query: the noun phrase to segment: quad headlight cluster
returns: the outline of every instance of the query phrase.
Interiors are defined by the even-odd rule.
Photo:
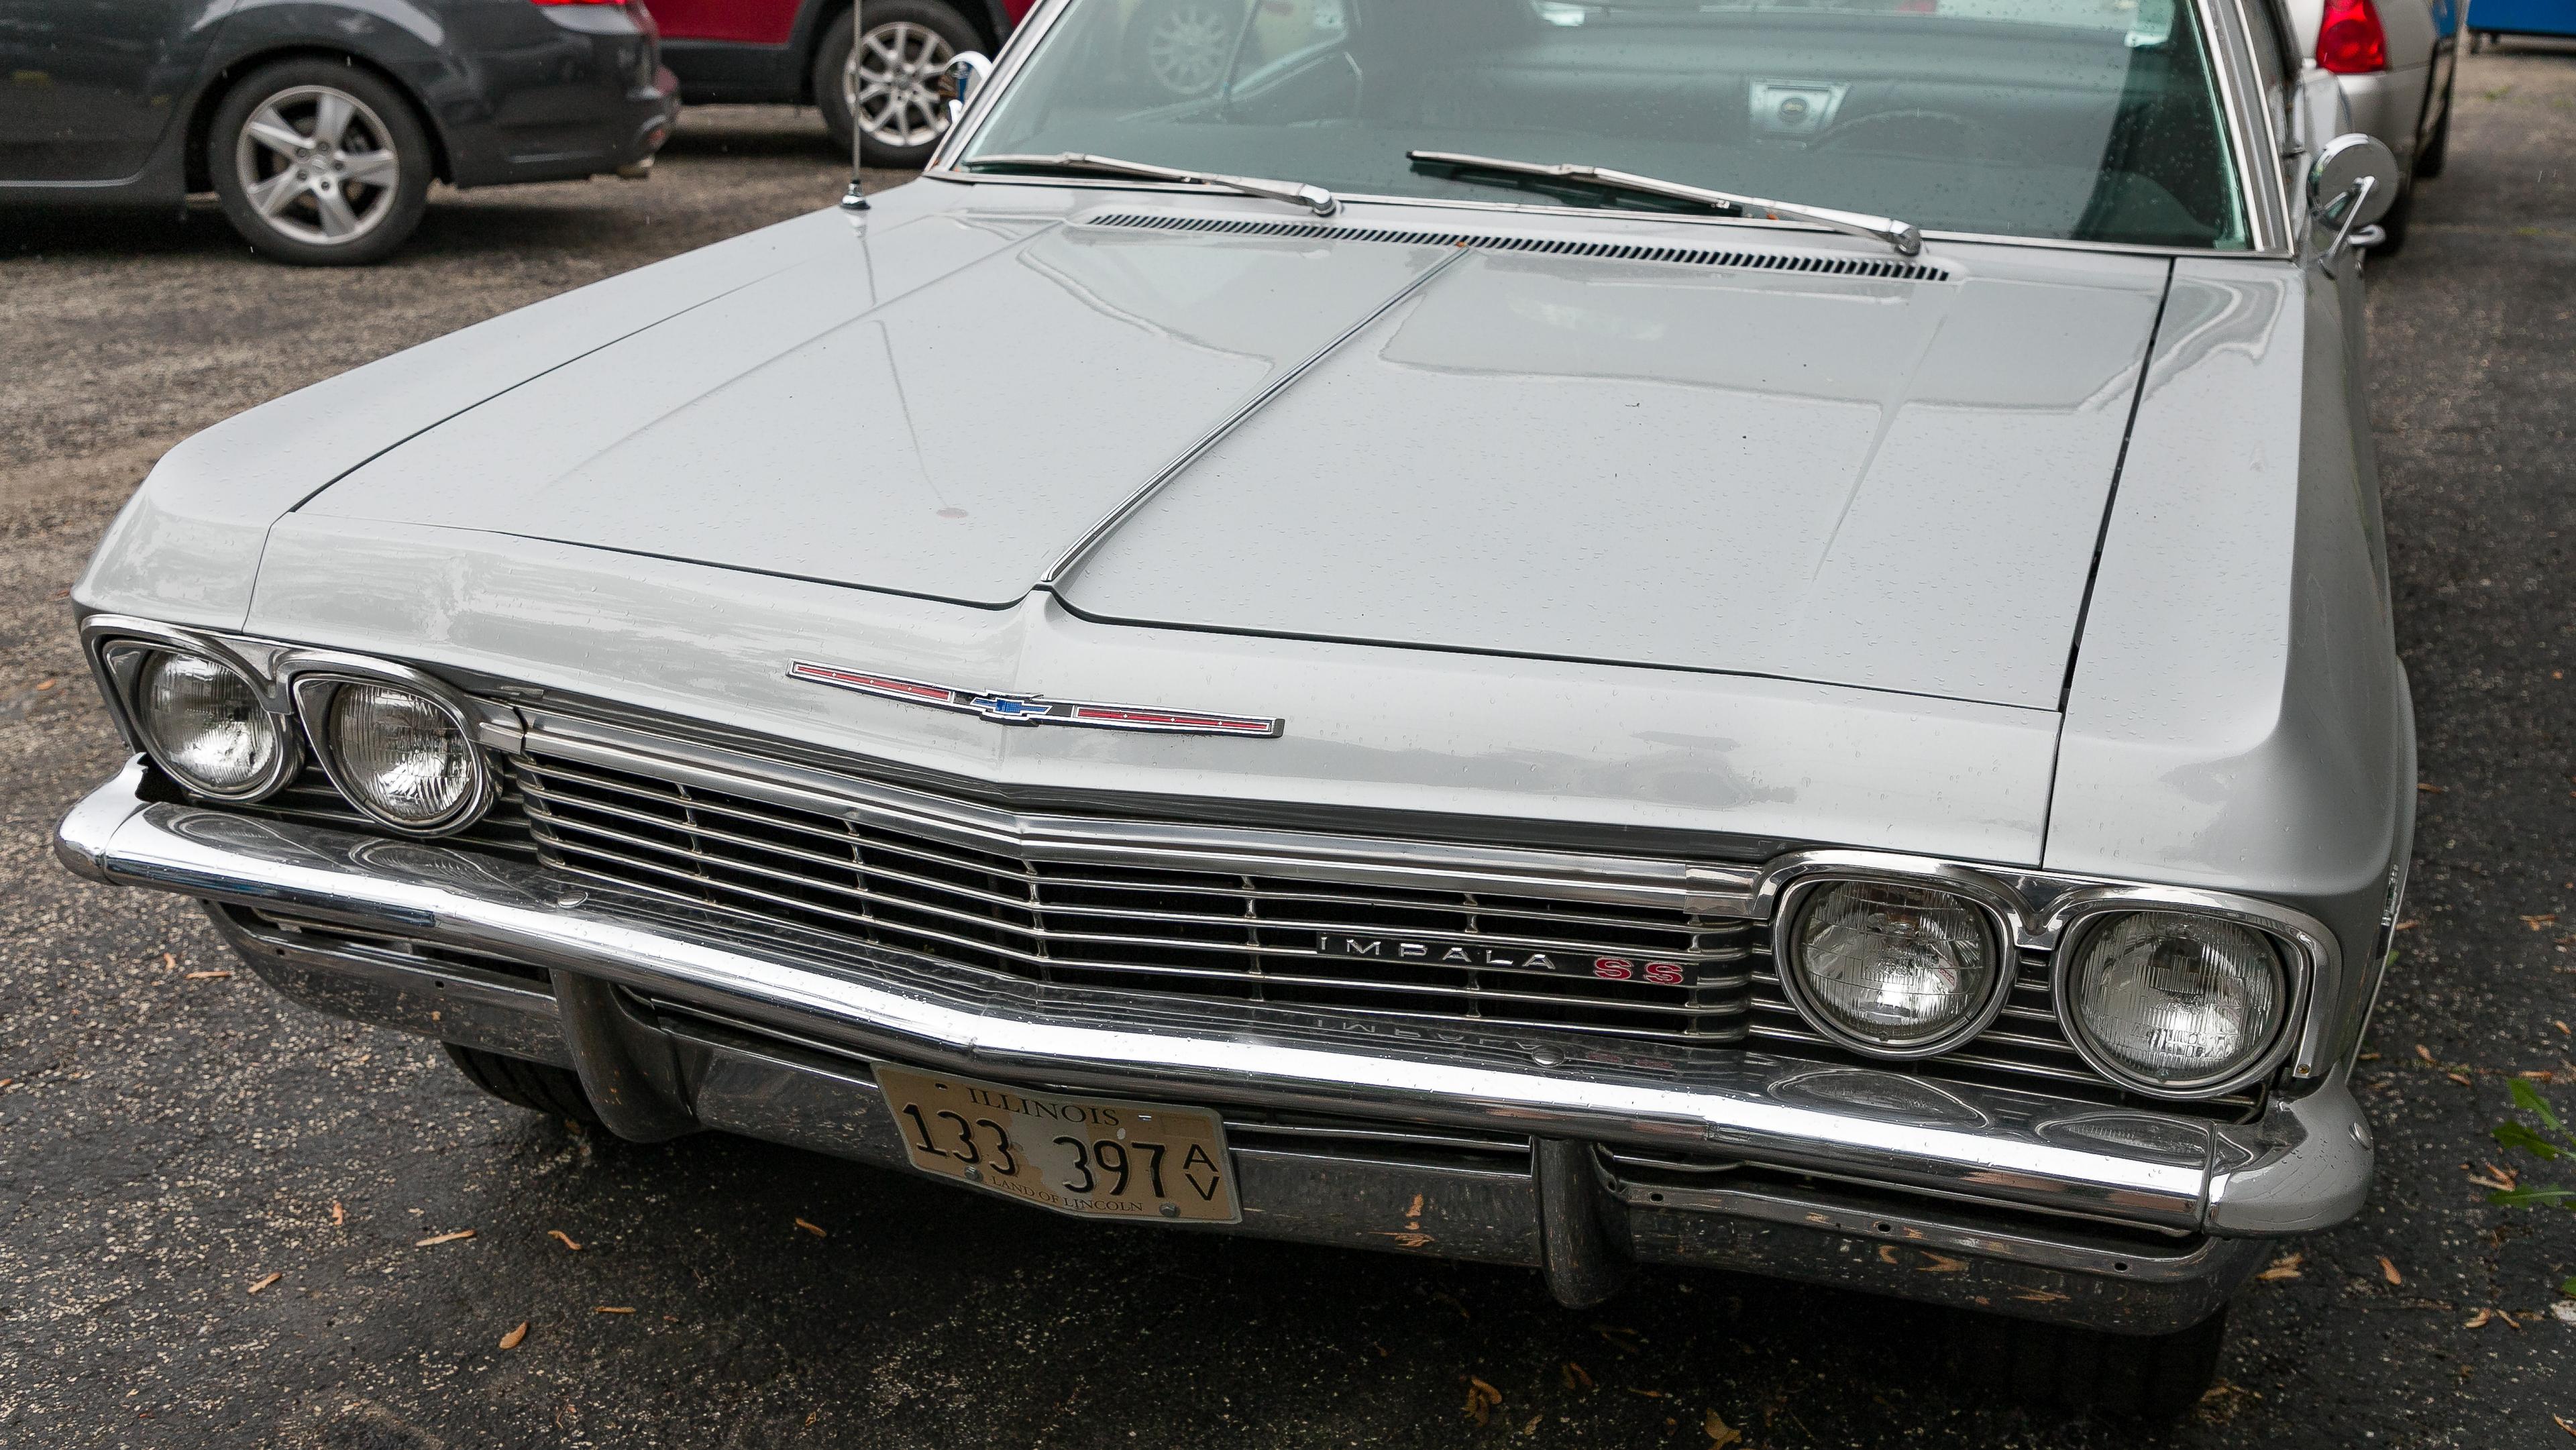
[[[202,649],[146,640],[114,640],[100,653],[112,689],[142,747],[169,776],[193,794],[230,803],[262,800],[286,786],[309,757],[354,807],[398,833],[441,836],[471,824],[491,802],[493,783],[464,702],[405,670],[333,660],[298,669],[289,655],[283,679],[257,677],[245,661]]]
[[[2088,1065],[2122,1086],[2153,1097],[2193,1098],[2233,1091],[2278,1064],[2296,1011],[2296,948],[2267,931],[2225,916],[2180,910],[2124,909],[2110,903],[2071,915],[2058,941],[2053,991],[2065,1036]],[[1783,994],[1815,1032],[1859,1054],[1893,1060],[1924,1058],[1957,1049],[1992,1025],[2011,995],[2016,960],[2011,922],[1991,899],[1935,883],[1857,877],[1802,882],[1785,897],[1772,944]]]

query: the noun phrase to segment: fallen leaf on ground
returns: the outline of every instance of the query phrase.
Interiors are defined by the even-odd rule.
[[[524,1321],[515,1327],[505,1332],[498,1341],[498,1347],[504,1351],[516,1349],[525,1339],[530,1329],[530,1323]]]
[[[578,1251],[584,1248],[582,1244],[574,1240],[566,1233],[559,1229],[551,1229],[547,1233],[558,1240],[569,1250]]]
[[[1624,1354],[1635,1355],[1642,1352],[1637,1342],[1640,1337],[1635,1330],[1600,1324],[1596,1324],[1595,1329],[1613,1348]]]
[[[185,973],[183,979],[189,981],[227,979],[235,975],[229,970],[209,970]]]
[[[1744,1440],[1742,1432],[1728,1425],[1717,1410],[1711,1409],[1705,1415],[1704,1428],[1711,1441],[1710,1450],[1723,1450]]]
[[[2462,1086],[2474,1086],[2474,1080],[2466,1073],[2455,1071],[2444,1073],[2448,1079]]]
[[[331,1206],[331,1220],[334,1226],[345,1225],[345,1211],[343,1205],[335,1199]]]
[[[2564,1020],[2552,1019],[2552,1025],[2564,1035],[2576,1035],[2576,1029],[2571,1029],[2570,1024]]]
[[[1566,1390],[1589,1392],[1595,1388],[1593,1378],[1576,1362],[1568,1361],[1562,1365],[1562,1377]]]
[[[1661,1400],[1669,1397],[1667,1393],[1656,1390],[1622,1386],[1623,1391],[1640,1397]]]
[[[594,1307],[594,1313],[599,1314],[622,1315],[631,1315],[637,1312],[633,1306],[609,1306],[603,1305]]]
[[[1544,1418],[1543,1414],[1534,1415],[1524,1424],[1519,1433],[1524,1437],[1532,1436]]]
[[[2383,1279],[2392,1286],[2402,1285],[2403,1281],[2401,1274],[2390,1258],[2382,1254],[2378,1259]]]
[[[1480,1378],[1468,1376],[1469,1391],[1464,1413],[1480,1426],[1489,1423],[1491,1410],[1502,1403],[1502,1394],[1490,1384]]]
[[[2576,1325],[2576,1300],[2562,1300],[2552,1304],[2549,1309],[2550,1314],[2560,1322],[2571,1325]]]
[[[177,970],[179,964],[174,953],[164,952],[162,956],[166,970]]]
[[[247,1293],[256,1294],[280,1281],[284,1276],[282,1272],[273,1272],[252,1283],[247,1287]]]
[[[828,1237],[827,1231],[813,1223],[800,1217],[793,1220],[795,1226],[814,1235],[819,1238]]]
[[[2414,1050],[2419,1059],[2429,1065],[2438,1065],[2438,1061],[2428,1047],[2420,1043],[2415,1046]]]
[[[430,1236],[417,1240],[415,1246],[420,1247],[430,1246],[467,1239],[475,1237],[476,1230],[468,1228]]]
[[[2576,1437],[2576,1423],[2572,1423],[2566,1418],[2553,1414],[2552,1419],[2558,1426],[2572,1437]]]
[[[2557,922],[2558,916],[2554,913],[2526,914],[2519,917],[2530,931],[2537,932]]]
[[[2494,1318],[2494,1310],[2480,1307],[2462,1327],[2470,1329],[2482,1328]]]
[[[2296,1279],[2302,1277],[2301,1270],[2304,1255],[2294,1253],[2282,1257],[2274,1261],[2256,1276],[2258,1280],[2277,1280]]]
[[[2447,788],[2432,784],[2419,782],[2417,788],[2419,792],[2430,793],[2445,793]]]

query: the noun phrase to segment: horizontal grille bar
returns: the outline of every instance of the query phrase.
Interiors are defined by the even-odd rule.
[[[936,841],[872,823],[591,764],[520,755],[510,767],[542,860],[570,873],[764,921],[775,921],[1040,982],[1325,1007],[1405,1020],[1612,1034],[1711,1043],[1741,1042],[1749,1026],[1753,923],[1662,908],[1186,870],[1052,862]]]

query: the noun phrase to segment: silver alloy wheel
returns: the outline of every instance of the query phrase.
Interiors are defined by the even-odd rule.
[[[933,88],[955,53],[948,40],[923,25],[899,21],[873,26],[854,45],[844,72],[844,98],[854,124],[866,137],[890,148],[909,149],[933,143],[945,133],[948,123],[945,107]]]
[[[1177,0],[1152,17],[1146,37],[1144,60],[1154,79],[1176,97],[1196,97],[1214,88],[1222,78],[1238,17],[1212,0]]]
[[[299,85],[276,92],[249,114],[236,141],[235,162],[245,197],[265,223],[287,238],[317,246],[344,246],[370,233],[393,210],[402,164],[381,117],[356,96],[329,86]]]

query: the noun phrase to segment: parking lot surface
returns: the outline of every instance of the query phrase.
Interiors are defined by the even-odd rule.
[[[2490,1209],[2479,1187],[2512,1074],[2542,1072],[2563,1111],[2576,1097],[2576,469],[2576,48],[2517,47],[2465,63],[2448,176],[2428,186],[2407,253],[2371,266],[2375,399],[2401,641],[2420,717],[2424,790],[2410,926],[2363,1065],[2381,1172],[2370,1206],[2239,1297],[2221,1387],[2186,1424],[2153,1434],[2021,1409],[1954,1382],[1938,1358],[1958,1321],[1898,1303],[1711,1274],[1651,1273],[1602,1310],[1558,1309],[1533,1273],[1075,1223],[913,1179],[715,1135],[640,1148],[483,1098],[427,1043],[292,1008],[234,966],[201,918],[171,897],[87,886],[53,866],[51,823],[120,756],[76,652],[63,597],[110,515],[162,449],[238,409],[551,293],[832,201],[845,173],[809,115],[722,107],[690,112],[653,180],[439,194],[411,247],[374,271],[293,271],[254,260],[214,215],[0,220],[0,1445],[1200,1446],[1419,1445],[1760,1446],[2575,1446],[2576,1326],[2552,1315],[2553,1285],[2576,1271],[2576,1217]]]

